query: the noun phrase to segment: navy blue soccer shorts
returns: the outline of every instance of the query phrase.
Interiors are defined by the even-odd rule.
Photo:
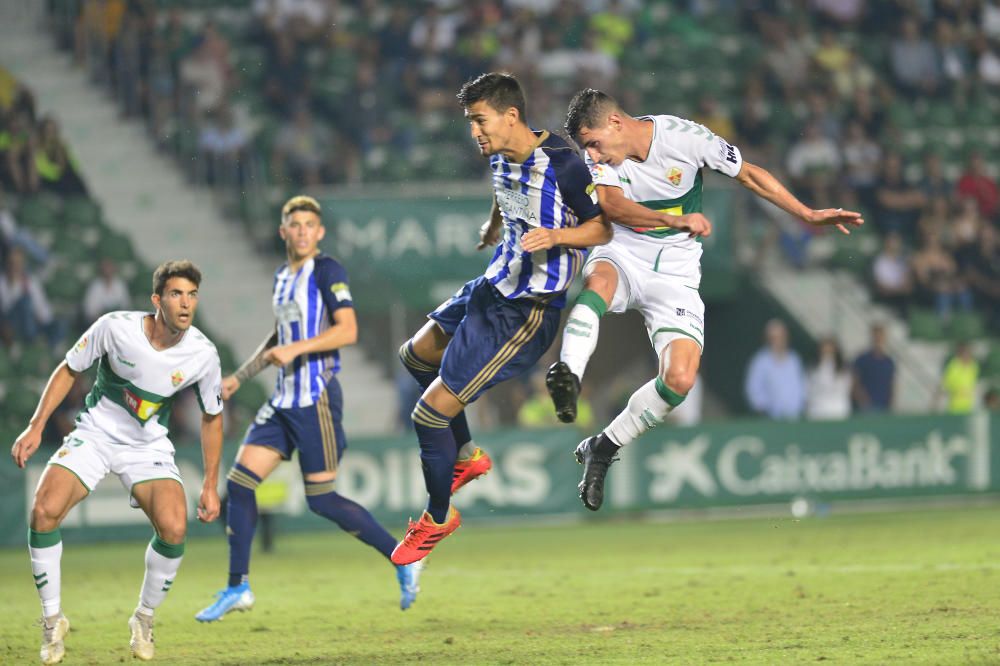
[[[312,406],[293,408],[276,408],[268,402],[261,407],[246,433],[243,443],[262,446],[276,450],[285,461],[289,459],[296,448],[299,452],[299,464],[303,474],[337,470],[340,458],[347,445],[342,425],[343,396],[338,380],[334,376]]]
[[[507,299],[483,276],[465,284],[459,292],[427,316],[452,337],[443,355],[439,375],[446,388],[464,404],[472,403],[487,389],[506,380],[523,374],[531,369],[550,346],[558,334],[560,315],[559,308],[531,299]]]

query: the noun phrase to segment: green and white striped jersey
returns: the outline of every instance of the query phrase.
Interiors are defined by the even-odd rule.
[[[167,438],[167,425],[172,404],[177,394],[192,385],[203,412],[215,415],[222,412],[220,359],[215,345],[192,325],[178,343],[167,349],[155,350],[143,330],[143,318],[149,313],[120,311],[106,314],[98,319],[66,354],[67,365],[75,372],[83,372],[98,362],[97,379],[85,402],[85,407],[77,417],[78,427],[106,434],[111,443],[140,446],[150,444]]]
[[[743,162],[740,150],[702,125],[675,116],[659,115],[637,117],[641,120],[652,122],[654,129],[648,156],[643,162],[627,159],[618,166],[596,163],[587,155],[587,163],[595,184],[621,188],[626,198],[652,209],[674,215],[702,212],[702,168],[706,166],[730,177],[737,177]],[[636,228],[614,225],[615,234],[638,234],[663,248],[660,258],[660,272],[682,275],[700,273],[701,244],[686,232],[667,228]]]

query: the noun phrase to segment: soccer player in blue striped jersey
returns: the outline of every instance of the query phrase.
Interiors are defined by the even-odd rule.
[[[451,492],[489,468],[488,456],[472,445],[463,409],[493,385],[530,370],[555,339],[566,292],[586,257],[586,248],[608,242],[612,233],[597,203],[589,171],[575,150],[560,137],[530,128],[525,119],[525,99],[519,83],[509,74],[487,73],[465,84],[457,94],[481,154],[489,157],[495,198],[490,219],[482,228],[480,248],[497,245],[484,275],[471,281],[428,316],[430,320],[399,350],[403,363],[425,389],[412,414],[419,442],[425,482],[430,499],[419,521],[411,521],[406,535],[391,557],[399,565],[418,561],[461,524],[459,513],[450,505]]]
[[[273,332],[246,363],[222,382],[222,396],[226,399],[269,364],[279,367],[274,394],[260,409],[247,432],[227,480],[228,499],[227,530],[230,549],[229,580],[213,604],[195,615],[202,622],[216,621],[232,610],[248,610],[255,601],[248,582],[250,550],[257,519],[255,488],[297,448],[308,506],[313,512],[329,520],[389,558],[396,542],[365,508],[335,492],[336,468],[347,444],[341,424],[342,394],[336,375],[340,368],[339,349],[357,342],[357,324],[345,269],[334,258],[321,254],[318,245],[325,233],[319,203],[309,196],[294,196],[283,205],[279,232],[286,245],[287,262],[275,272],[272,301],[276,322]],[[400,608],[407,609],[416,598],[419,565],[395,566],[401,593]]]

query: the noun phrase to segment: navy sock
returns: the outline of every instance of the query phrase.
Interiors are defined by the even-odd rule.
[[[241,464],[235,463],[227,476],[228,501],[227,506],[227,531],[230,550],[230,560],[228,586],[238,585],[246,579],[248,572],[252,541],[254,536],[258,515],[255,491],[262,479]]]
[[[414,409],[412,416],[420,446],[420,453],[425,484],[429,495],[427,510],[435,522],[442,523],[446,520],[450,503],[452,477],[458,449],[448,419],[429,406],[421,398]]]
[[[308,505],[313,512],[336,523],[341,529],[376,549],[387,558],[389,558],[398,541],[384,529],[364,507],[334,491],[334,481],[314,482],[306,480],[305,491]]]
[[[439,376],[439,368],[428,363],[419,358],[413,351],[412,340],[400,347],[399,354],[400,360],[406,369],[415,379],[422,389],[426,389]],[[472,440],[471,434],[464,410],[451,420],[451,427],[458,449]]]

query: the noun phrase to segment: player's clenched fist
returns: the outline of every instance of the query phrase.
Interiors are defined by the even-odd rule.
[[[202,490],[197,510],[198,519],[203,522],[212,522],[219,516],[220,510],[220,499],[215,488],[211,486],[205,486]]]
[[[501,225],[493,223],[493,220],[488,220],[480,227],[480,241],[477,246],[477,250],[485,249],[486,247],[495,245],[499,240],[500,231]]]
[[[681,216],[682,219],[681,224],[678,228],[686,230],[694,237],[707,237],[711,235],[712,231],[712,226],[707,217],[700,213],[692,213]]]
[[[224,378],[222,382],[222,399],[227,400],[238,390],[241,385],[240,381],[235,376],[231,375]]]
[[[11,455],[18,467],[23,468],[28,460],[40,446],[42,434],[41,430],[36,430],[31,427],[29,427],[18,437],[11,449]]]

